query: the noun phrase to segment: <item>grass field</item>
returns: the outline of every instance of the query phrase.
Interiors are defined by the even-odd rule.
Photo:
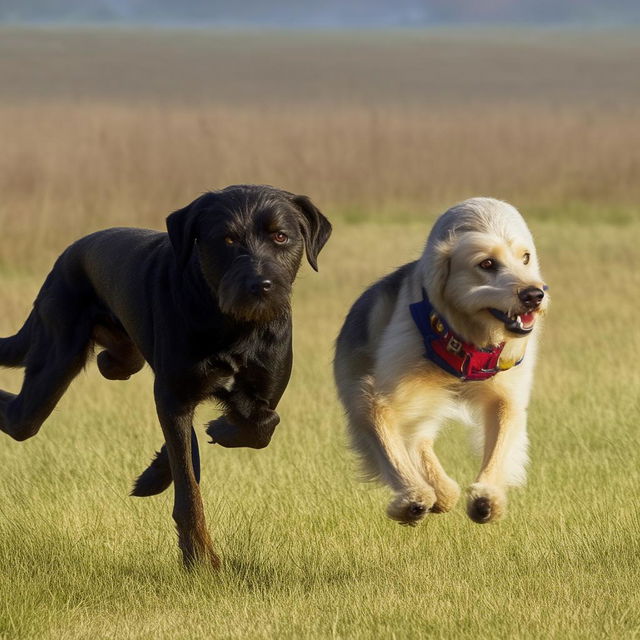
[[[640,88],[635,77],[640,55],[637,33],[463,32],[353,35],[226,34],[0,30],[0,227],[0,335],[10,335],[19,327],[54,257],[74,238],[96,228],[123,224],[162,227],[164,216],[205,189],[235,182],[268,182],[311,195],[334,223],[334,235],[320,258],[319,275],[304,267],[294,294],[295,365],[274,442],[264,451],[226,450],[204,444],[202,488],[210,531],[224,562],[219,574],[181,570],[171,518],[172,495],[143,500],[126,497],[132,481],[161,443],[147,369],[125,383],[102,380],[93,364],[77,379],[37,438],[19,444],[4,436],[0,445],[0,638],[631,638],[640,636],[640,500],[640,380],[636,298],[640,285],[639,138]],[[475,193],[508,198],[529,218],[552,295],[530,415],[531,462],[528,487],[512,492],[507,520],[481,527],[467,519],[462,505],[446,516],[431,516],[418,528],[403,528],[385,518],[386,491],[357,481],[331,379],[332,343],[350,303],[367,283],[418,254],[432,221],[444,207]],[[437,444],[446,469],[463,485],[472,481],[477,465],[462,428],[452,424]],[[1,369],[0,388],[17,389],[18,372]],[[196,422],[203,424],[216,410],[203,405]]]

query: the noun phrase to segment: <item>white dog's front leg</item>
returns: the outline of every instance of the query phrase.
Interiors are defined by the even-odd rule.
[[[467,509],[469,517],[477,523],[484,523],[496,520],[503,516],[506,510],[506,486],[523,484],[525,477],[525,466],[527,458],[526,411],[506,398],[495,398],[487,403],[484,413],[484,454],[480,472],[474,484],[469,487]]]
[[[414,455],[417,460],[417,465],[424,475],[425,479],[434,490],[436,495],[436,501],[431,509],[432,513],[445,513],[453,509],[459,499],[460,493],[459,485],[451,478],[447,474],[440,462],[434,450],[434,440],[426,438],[419,441],[414,450]]]
[[[404,441],[400,434],[402,421],[390,406],[374,400],[373,427],[380,472],[383,479],[395,491],[396,496],[388,505],[387,516],[404,524],[414,525],[426,516],[438,498],[433,488],[428,484],[415,466]]]

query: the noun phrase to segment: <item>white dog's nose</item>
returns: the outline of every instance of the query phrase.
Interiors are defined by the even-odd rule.
[[[540,305],[545,295],[543,290],[534,286],[530,286],[518,292],[518,296],[521,302],[529,309],[535,309]]]

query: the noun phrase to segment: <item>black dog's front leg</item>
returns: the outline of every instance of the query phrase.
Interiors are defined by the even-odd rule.
[[[212,437],[211,442],[228,448],[245,447],[258,449],[266,447],[270,443],[274,430],[281,420],[275,409],[290,379],[292,360],[292,353],[290,345],[280,362],[275,363],[269,371],[262,369],[251,374],[237,375],[233,390],[220,397],[226,410],[223,416],[209,423],[206,433]]]
[[[162,383],[156,379],[154,390],[157,410],[164,436],[175,492],[173,515],[178,531],[179,543],[183,556],[184,563],[188,566],[200,561],[208,562],[216,568],[220,561],[214,551],[206,526],[202,501],[192,462],[192,423],[194,404],[180,401],[172,391],[170,386]]]

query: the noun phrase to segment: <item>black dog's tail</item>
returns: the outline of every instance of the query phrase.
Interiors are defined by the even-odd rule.
[[[172,482],[172,477],[166,445],[163,445],[160,450],[156,453],[154,458],[148,467],[136,480],[130,495],[138,497],[146,497],[159,494],[168,488]],[[200,482],[200,463],[199,448],[196,434],[193,427],[191,432],[192,448],[192,460],[196,481]]]
[[[16,367],[23,366],[25,358],[30,346],[31,340],[31,329],[33,322],[33,312],[32,312],[18,333],[13,336],[5,338],[0,338],[0,365],[7,367]]]
[[[169,487],[172,481],[172,476],[166,447],[164,444],[160,450],[156,452],[155,456],[151,463],[148,467],[136,480],[130,495],[140,497],[147,497],[161,493]]]

